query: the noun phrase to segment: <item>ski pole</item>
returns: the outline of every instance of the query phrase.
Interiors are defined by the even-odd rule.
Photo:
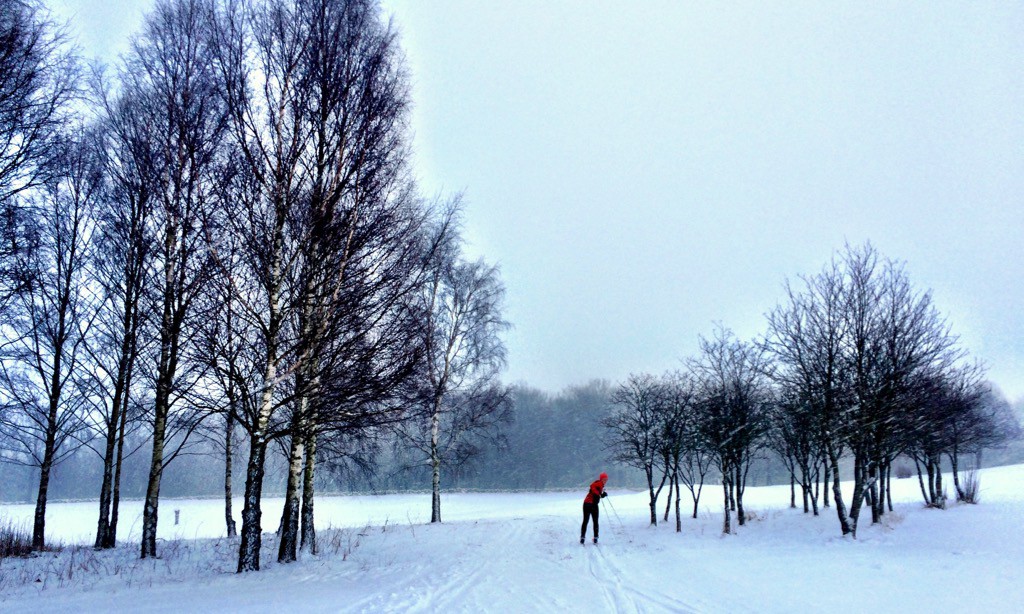
[[[620,527],[624,528],[624,526],[614,506],[611,502],[609,498],[605,497],[601,499],[603,501],[607,500],[610,506],[620,525]]]

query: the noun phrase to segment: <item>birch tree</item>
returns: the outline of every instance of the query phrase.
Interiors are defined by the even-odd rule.
[[[135,100],[130,94],[114,96],[104,83],[99,83],[99,97],[103,103],[103,118],[97,131],[101,144],[105,189],[103,206],[98,214],[95,270],[102,297],[93,343],[88,346],[94,367],[92,374],[96,396],[93,425],[101,444],[96,450],[103,463],[95,548],[113,548],[116,544],[121,465],[125,456],[125,441],[141,424],[140,357],[150,346],[153,301],[145,294],[152,286],[151,269],[154,238],[152,223],[155,183],[151,144],[153,126],[149,123],[143,100]]]
[[[24,288],[15,296],[16,312],[10,324],[11,335],[0,356],[0,395],[7,410],[0,415],[0,429],[11,460],[39,468],[39,478],[33,528],[33,550],[45,549],[45,519],[49,484],[53,468],[85,442],[85,418],[91,393],[80,372],[87,358],[84,349],[95,315],[95,297],[89,283],[95,210],[101,190],[102,177],[93,143],[80,128],[62,145],[63,153],[55,163],[54,173],[28,200],[27,206],[32,222],[28,232],[33,244],[22,265],[27,277]]]
[[[154,128],[149,145],[154,166],[153,223],[157,247],[153,250],[159,288],[156,292],[157,354],[153,371],[152,452],[143,514],[141,558],[155,557],[160,485],[164,467],[176,456],[165,452],[169,428],[175,427],[172,407],[193,379],[183,369],[193,336],[200,328],[194,324],[196,300],[211,269],[203,225],[209,210],[215,205],[226,118],[210,47],[208,4],[200,0],[164,0],[147,17],[142,36],[135,43],[124,70],[122,88],[136,100],[144,102],[149,124]],[[188,420],[179,423],[186,435],[193,426]]]
[[[229,118],[229,133],[232,146],[237,149],[248,188],[233,205],[225,220],[225,231],[236,235],[243,250],[236,263],[217,258],[218,268],[230,268],[232,290],[238,300],[238,335],[246,341],[247,365],[245,379],[253,383],[252,404],[244,404],[237,421],[249,438],[238,572],[259,570],[262,538],[261,502],[267,445],[276,437],[288,431],[277,410],[294,400],[283,384],[293,377],[297,366],[298,335],[287,325],[300,301],[294,283],[304,237],[300,211],[310,183],[303,159],[312,143],[307,66],[310,24],[292,2],[271,1],[252,6],[227,1],[217,8],[214,50]]]
[[[383,22],[376,3],[352,0],[319,0],[294,3],[294,11],[308,26],[300,68],[306,94],[309,148],[300,160],[307,183],[298,207],[302,234],[296,268],[296,303],[291,322],[299,342],[293,376],[295,400],[291,403],[289,465],[279,562],[295,561],[302,513],[301,545],[315,550],[312,514],[317,439],[322,427],[320,397],[324,392],[323,372],[332,370],[331,362],[348,362],[353,344],[337,341],[350,335],[368,335],[387,330],[400,296],[415,286],[406,282],[419,273],[406,267],[420,255],[414,250],[424,222],[408,176],[407,114],[409,103],[407,82],[394,28]],[[359,380],[374,389],[374,383],[364,378],[346,378],[349,383]],[[375,338],[378,344],[391,342],[387,335]],[[354,407],[336,409],[349,415]],[[363,375],[373,372],[372,366],[361,371]]]
[[[405,440],[424,453],[431,475],[431,522],[441,522],[441,474],[443,468],[458,466],[479,452],[475,439],[492,433],[509,419],[510,392],[497,378],[505,362],[505,348],[501,335],[509,326],[502,313],[505,290],[496,267],[481,260],[467,262],[461,258],[456,228],[457,206],[451,206],[438,229],[439,236],[448,236],[433,256],[422,297],[424,359],[420,417],[411,429],[405,429]]]

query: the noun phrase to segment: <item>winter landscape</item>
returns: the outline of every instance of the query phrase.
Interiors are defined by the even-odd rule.
[[[734,535],[722,536],[720,515],[705,507],[697,521],[684,517],[682,533],[675,533],[673,523],[648,526],[646,494],[610,489],[603,505],[599,546],[577,544],[579,492],[447,494],[448,521],[429,525],[429,495],[390,495],[366,497],[325,497],[317,505],[322,553],[291,565],[275,565],[269,556],[261,574],[240,576],[235,573],[237,540],[224,539],[219,501],[169,500],[166,508],[181,509],[181,525],[161,527],[162,559],[139,561],[134,544],[106,552],[91,549],[93,503],[65,503],[52,506],[53,538],[84,545],[54,555],[0,561],[0,608],[9,611],[190,611],[501,612],[599,611],[604,612],[774,612],[843,610],[852,604],[877,612],[1015,611],[1024,600],[1024,541],[1018,528],[1024,520],[1024,465],[985,469],[981,474],[981,505],[953,505],[944,511],[923,506],[916,478],[894,481],[894,513],[853,540],[839,537],[831,509],[816,517],[788,508],[789,486],[751,488],[747,494],[751,521]],[[0,513],[26,523],[31,521],[32,507],[5,505]],[[127,516],[136,527],[140,517],[139,502],[125,502]],[[280,498],[267,501],[267,509],[280,508]]]
[[[1024,599],[1024,308],[1024,148],[1024,6],[1018,3],[644,2],[421,0],[0,0],[0,611],[395,612],[869,612],[1017,611]]]

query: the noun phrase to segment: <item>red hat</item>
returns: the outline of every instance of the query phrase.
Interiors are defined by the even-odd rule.
[[[608,474],[603,472],[599,475],[599,479],[603,481],[607,481],[608,479]]]

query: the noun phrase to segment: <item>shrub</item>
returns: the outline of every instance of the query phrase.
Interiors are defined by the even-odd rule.
[[[960,478],[962,491],[961,501],[971,504],[977,504],[980,500],[980,479],[976,469],[971,469],[962,473]]]
[[[13,520],[4,518],[0,518],[0,559],[11,557],[20,557],[27,556],[32,550],[32,541],[30,533],[23,526],[15,524]]]
[[[897,479],[906,479],[912,477],[914,473],[910,466],[906,464],[901,463],[895,467],[895,471]]]

